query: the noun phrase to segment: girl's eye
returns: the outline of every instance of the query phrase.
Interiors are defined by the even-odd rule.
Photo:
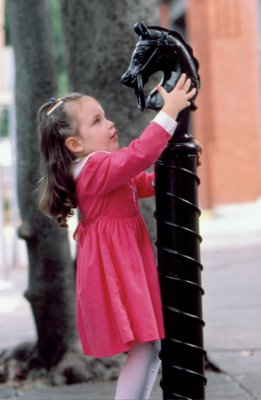
[[[100,122],[100,118],[96,118],[98,119],[95,119],[94,124],[98,124]]]

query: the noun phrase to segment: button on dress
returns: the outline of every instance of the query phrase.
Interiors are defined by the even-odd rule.
[[[138,198],[152,196],[154,192],[152,184],[153,174],[145,172],[157,159],[166,146],[170,136],[158,123],[152,122],[144,131],[139,138],[132,141],[130,145],[111,153],[100,151],[93,153],[86,161],[76,180],[76,195],[81,217],[76,233],[78,242],[76,284],[76,305],[77,327],[84,354],[96,357],[105,357],[128,351],[133,343],[138,343],[157,340],[164,338],[164,331],[158,275],[154,254],[148,232],[139,209]]]

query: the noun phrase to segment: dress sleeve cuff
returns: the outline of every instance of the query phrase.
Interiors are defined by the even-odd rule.
[[[153,120],[153,121],[157,123],[171,135],[173,135],[178,124],[174,119],[164,112],[162,111],[160,111]]]

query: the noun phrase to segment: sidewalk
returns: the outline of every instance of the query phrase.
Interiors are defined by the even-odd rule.
[[[261,204],[257,202],[253,204],[220,208],[210,215],[203,213],[200,228],[203,239],[201,249],[202,261],[204,268],[202,275],[202,285],[205,291],[203,306],[204,319],[206,323],[204,330],[205,347],[210,361],[220,369],[222,373],[207,372],[206,400],[241,400],[250,399],[261,400],[261,270],[260,266],[261,252]],[[27,277],[25,268],[19,267],[5,280],[0,280],[0,330],[1,334],[0,349],[13,345],[25,340],[32,340],[35,336],[34,327],[29,307],[26,301],[22,296],[22,292],[26,286]],[[17,393],[11,388],[0,385],[0,399],[45,400],[112,400],[114,395],[115,382],[102,382],[55,387],[40,387]],[[162,399],[162,392],[158,382],[155,386],[151,400]]]
[[[211,218],[201,220],[201,233],[204,239],[201,247],[202,259],[204,270],[202,276],[205,293],[203,308],[206,325],[204,330],[205,346],[210,360],[219,367],[227,384],[226,388],[219,387],[221,397],[217,397],[215,392],[210,392],[208,399],[243,399],[261,399],[261,270],[260,266],[261,255],[261,202],[226,207],[217,209]],[[216,375],[213,380],[218,384]],[[210,380],[209,385],[210,391],[212,384]],[[232,391],[237,390],[237,394]]]

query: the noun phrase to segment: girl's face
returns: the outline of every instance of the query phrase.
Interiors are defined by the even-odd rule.
[[[69,137],[65,141],[66,146],[74,153],[78,156],[84,156],[96,151],[105,151],[112,152],[119,149],[118,136],[113,122],[109,121],[106,117],[103,109],[99,103],[92,97],[84,96],[80,100],[71,102],[66,105],[68,112],[73,119],[77,127],[78,135],[73,137]]]

